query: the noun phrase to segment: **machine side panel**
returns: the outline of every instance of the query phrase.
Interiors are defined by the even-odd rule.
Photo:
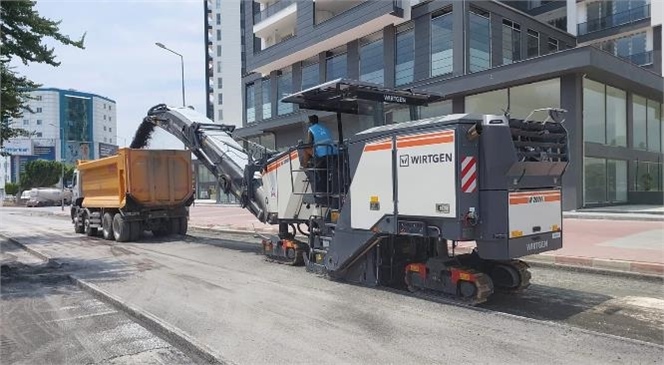
[[[406,215],[451,218],[457,218],[457,198],[456,193],[458,184],[456,173],[455,133],[452,129],[423,133],[397,137],[397,170],[399,186],[398,197],[398,209],[400,215]]]
[[[371,229],[385,214],[394,214],[393,193],[393,180],[392,161],[393,139],[386,138],[365,144],[355,173],[350,188],[350,193],[354,199],[351,208],[351,226],[355,229]]]
[[[535,234],[560,231],[562,229],[561,204],[561,194],[560,190],[540,190],[538,191],[516,192],[509,192],[509,238],[515,238]]]

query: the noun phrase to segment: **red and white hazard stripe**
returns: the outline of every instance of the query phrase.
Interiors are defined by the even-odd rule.
[[[463,193],[472,193],[476,191],[477,187],[477,159],[471,156],[467,156],[463,158],[461,165],[461,189]]]

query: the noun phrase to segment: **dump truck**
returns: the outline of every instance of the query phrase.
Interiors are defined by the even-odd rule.
[[[122,148],[115,155],[95,160],[79,161],[74,174],[71,216],[76,233],[84,233],[90,236],[96,236],[101,231],[103,238],[120,242],[135,241],[139,239],[144,231],[150,231],[156,236],[175,234],[185,235],[187,231],[189,207],[194,199],[192,180],[192,169],[191,152],[184,150],[149,150]]]
[[[299,109],[336,114],[336,139],[331,144],[339,151],[321,163],[311,156],[314,145],[301,143],[283,151],[262,150],[260,154],[250,153],[249,141],[243,146],[233,139],[234,127],[215,124],[195,110],[159,105],[150,108],[142,125],[159,127],[179,138],[217,178],[223,192],[237,196],[242,205],[263,222],[279,226],[278,234],[262,237],[262,251],[271,261],[304,266],[309,270],[338,280],[371,286],[388,286],[427,295],[436,294],[474,305],[486,301],[494,291],[519,292],[529,287],[531,276],[528,265],[519,257],[560,249],[563,243],[562,204],[562,177],[569,161],[568,140],[561,108],[543,108],[522,119],[512,118],[506,113],[476,115],[464,113],[419,119],[420,107],[443,99],[441,95],[413,90],[397,90],[355,80],[337,79],[287,96],[280,101],[297,104]],[[385,121],[387,107],[409,108],[412,121],[390,124]],[[477,244],[473,252],[457,252],[457,243],[473,241]],[[371,118],[373,127],[362,129]]]

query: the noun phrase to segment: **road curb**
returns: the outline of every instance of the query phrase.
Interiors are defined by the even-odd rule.
[[[578,271],[611,275],[616,275],[633,278],[641,278],[660,281],[664,279],[664,264],[640,262],[621,260],[613,260],[594,258],[567,256],[545,255],[535,255],[521,258],[532,266],[546,267],[564,269],[572,271]]]
[[[31,254],[48,263],[53,260],[50,257],[37,250],[34,249],[23,243],[3,234],[0,234],[0,238],[6,239],[7,240],[19,246],[24,250]]]
[[[104,302],[112,306],[118,310],[128,315],[147,328],[159,334],[167,339],[178,347],[186,349],[191,353],[210,364],[232,364],[232,363],[199,342],[184,332],[166,323],[150,313],[131,306],[124,301],[105,291],[97,286],[82,279],[72,274],[66,275],[72,283]],[[60,263],[40,251],[31,248],[27,245],[17,240],[0,233],[0,237],[4,238],[17,245],[28,252],[48,262]]]
[[[258,230],[254,231],[237,229],[225,228],[219,228],[200,226],[194,225],[190,225],[189,228],[195,230],[210,232],[228,233],[235,234],[252,236],[257,234],[266,235],[275,235],[279,232],[275,231]]]
[[[601,214],[603,213],[577,212],[563,212],[563,218],[576,219],[603,220],[637,221],[660,222],[664,222],[664,215],[656,214],[641,214],[629,213],[625,214],[611,213]]]
[[[106,303],[127,314],[146,327],[160,334],[179,347],[184,348],[198,357],[211,364],[232,364],[232,362],[222,358],[223,357],[178,328],[174,327],[148,312],[132,306],[121,299],[109,293],[95,285],[84,280],[74,275],[70,275],[71,280],[80,288]]]

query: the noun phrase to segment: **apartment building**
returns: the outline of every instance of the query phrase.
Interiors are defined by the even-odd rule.
[[[312,1],[242,1],[241,12],[244,23],[243,125],[235,135],[272,148],[285,149],[304,138],[306,113],[279,100],[290,93],[341,77],[361,80],[389,87],[423,90],[443,94],[447,100],[421,108],[420,115],[424,117],[455,113],[501,113],[508,109],[514,118],[524,118],[536,107],[560,107],[568,110],[565,122],[569,131],[572,160],[565,178],[564,209],[601,205],[662,201],[662,142],[661,109],[663,90],[662,71],[654,66],[658,56],[653,45],[653,68],[643,67],[629,60],[586,43],[581,44],[571,29],[578,28],[568,2],[526,2],[472,1],[344,1],[318,0]],[[346,117],[343,127],[346,135],[372,126],[373,118]],[[394,123],[411,119],[408,110],[385,108],[385,123]],[[332,122],[332,116],[318,113],[324,123]]]
[[[32,160],[40,159],[62,161],[74,166],[77,160],[99,158],[113,154],[117,149],[117,113],[115,100],[94,94],[71,89],[42,88],[30,91],[29,110],[25,110],[21,119],[11,121],[15,127],[23,129],[31,133],[30,137],[12,138],[4,143],[4,151],[11,154],[9,168],[2,170],[6,181],[17,182],[25,164]]]

